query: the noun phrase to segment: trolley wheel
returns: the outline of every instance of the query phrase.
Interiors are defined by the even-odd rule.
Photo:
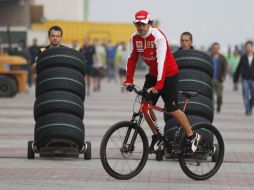
[[[33,141],[28,141],[28,147],[27,158],[30,159],[34,159],[35,156],[33,148]]]
[[[84,146],[86,147],[84,151],[84,159],[86,160],[90,160],[91,158],[91,142],[90,141],[86,141]]]
[[[219,156],[219,148],[218,144],[214,144],[215,151],[213,156],[212,157],[212,162],[216,162],[219,158],[220,154]]]
[[[158,161],[162,161],[163,160],[163,156],[164,152],[163,150],[158,150],[160,151],[156,152],[156,160]]]

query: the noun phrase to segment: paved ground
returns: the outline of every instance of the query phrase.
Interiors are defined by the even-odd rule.
[[[215,119],[214,124],[220,130],[224,137],[226,149],[225,160],[219,172],[211,179],[204,181],[195,181],[188,178],[181,170],[178,162],[165,160],[161,162],[156,161],[151,157],[144,169],[137,177],[127,181],[119,181],[109,177],[102,167],[99,158],[98,152],[101,139],[106,129],[114,123],[121,120],[129,120],[131,116],[132,104],[134,99],[134,95],[127,93],[120,93],[120,88],[118,83],[109,83],[103,82],[102,92],[93,94],[85,99],[85,112],[86,140],[92,141],[92,155],[93,159],[89,161],[84,161],[81,154],[79,159],[43,159],[38,156],[33,160],[27,160],[26,156],[27,150],[27,141],[33,139],[33,129],[34,125],[33,114],[34,93],[28,94],[20,94],[13,98],[4,98],[0,99],[0,190],[52,190],[65,190],[70,189],[74,190],[89,189],[159,189],[200,189],[213,190],[218,189],[229,190],[249,190],[254,189],[254,115],[245,117],[242,102],[241,92],[233,92],[231,82],[228,80],[225,86],[224,103],[221,114],[215,114]],[[159,124],[163,127],[162,117],[160,117],[161,121]],[[139,83],[143,82],[138,80]]]

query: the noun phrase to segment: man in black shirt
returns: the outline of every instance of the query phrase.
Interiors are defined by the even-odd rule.
[[[90,93],[91,83],[93,83],[94,71],[93,65],[94,63],[95,50],[95,46],[91,44],[89,38],[85,38],[84,40],[84,44],[81,49],[81,53],[83,54],[85,58],[86,68],[86,79],[87,91],[87,95],[91,94]]]
[[[194,49],[192,45],[193,41],[193,38],[191,33],[189,32],[183,32],[181,35],[180,39],[180,43],[181,47],[177,50],[179,50]]]
[[[34,38],[33,41],[32,47],[31,45],[28,49],[30,53],[31,58],[31,62],[34,63],[35,63],[35,59],[37,55],[40,50],[41,47],[39,45],[38,47],[37,40],[38,39]]]
[[[62,29],[58,26],[52,26],[48,31],[48,33],[49,45],[41,48],[40,49],[36,57],[35,58],[35,62],[32,66],[32,69],[33,77],[36,78],[36,62],[38,58],[39,54],[45,51],[49,48],[60,47],[64,47],[61,45],[61,41],[63,33]]]

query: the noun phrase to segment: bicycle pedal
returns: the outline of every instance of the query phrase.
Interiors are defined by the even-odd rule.
[[[165,152],[164,151],[164,156],[166,159],[170,159],[174,157],[173,156],[171,153]]]

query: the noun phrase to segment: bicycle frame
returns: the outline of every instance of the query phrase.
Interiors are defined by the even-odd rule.
[[[142,100],[140,104],[140,108],[139,108],[138,112],[134,112],[132,117],[131,121],[136,123],[138,127],[141,127],[142,119],[143,121],[143,116],[145,117],[146,121],[148,124],[153,133],[154,133],[155,130],[160,137],[165,146],[167,146],[167,148],[172,150],[172,147],[174,150],[174,145],[168,147],[167,145],[169,144],[168,141],[160,131],[159,127],[155,125],[154,121],[153,116],[150,115],[149,110],[155,110],[160,112],[169,114],[166,110],[158,106],[151,104],[147,99],[148,92],[144,90],[140,91],[138,91],[135,87],[135,85],[133,85],[128,88],[127,86],[127,90],[131,91],[133,90],[137,95],[138,96],[142,97]],[[180,109],[184,112],[185,111],[188,100],[188,98],[184,96],[184,100],[182,109]],[[137,137],[137,129],[134,133],[134,135],[131,141],[130,148],[134,145],[136,137]],[[124,141],[123,143],[126,144],[128,140],[130,134],[130,130],[128,130]],[[140,117],[139,118],[137,121],[136,117]],[[176,141],[176,136],[174,141]],[[181,129],[180,127],[179,130]]]
[[[153,127],[153,130],[157,130],[158,134],[159,132],[159,131],[157,127],[155,126],[154,121],[152,117],[149,112],[149,109],[152,109],[163,113],[167,112],[165,110],[158,106],[154,105],[151,104],[146,101],[143,101],[142,99],[141,105],[139,111],[141,113],[143,113],[144,117],[145,117],[148,124],[152,129]]]
[[[150,126],[159,133],[158,129],[155,125],[151,115],[149,113],[149,109],[152,109],[160,112],[169,114],[166,110],[158,106],[152,104],[145,100],[141,100],[143,101],[140,103],[140,107],[138,113],[142,113],[145,116],[146,120],[147,121],[149,126]],[[184,101],[182,109],[183,112],[185,112],[186,107],[188,100],[188,98],[185,98]]]

